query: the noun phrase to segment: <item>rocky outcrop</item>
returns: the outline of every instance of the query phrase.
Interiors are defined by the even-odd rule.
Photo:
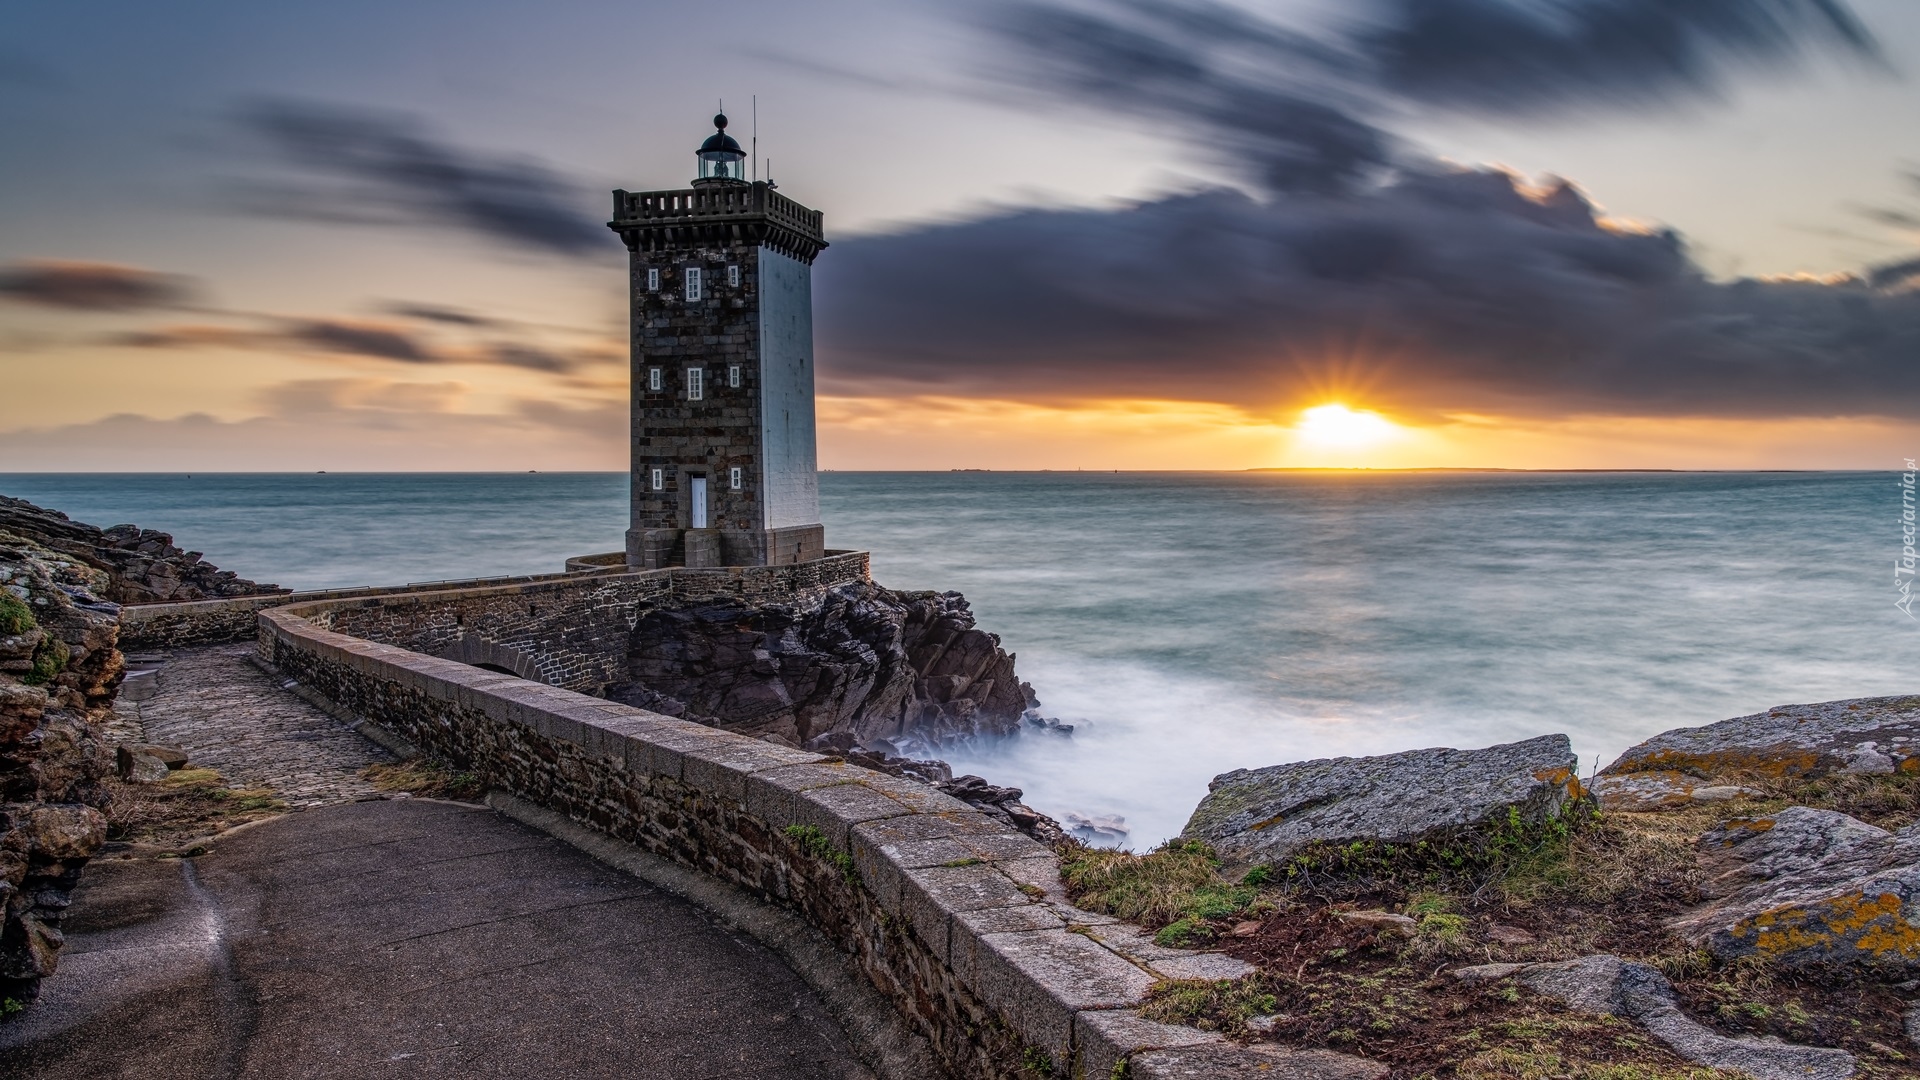
[[[62,938],[58,924],[83,866],[105,840],[107,793],[101,781],[113,765],[97,733],[123,673],[123,660],[117,648],[118,607],[99,598],[109,575],[79,558],[0,534],[0,1000],[31,1000],[40,980],[54,971]]]
[[[1762,713],[1734,718],[1699,727],[1669,730],[1633,747],[1599,773],[1601,778],[1660,773],[1690,780],[1737,780],[1743,777],[1773,777],[1813,779],[1834,773],[1885,773],[1920,770],[1920,696],[1849,699],[1822,703],[1779,706]]]
[[[1920,825],[1892,833],[1837,812],[1791,806],[1768,818],[1731,820],[1704,835],[1699,842],[1707,904],[1669,923],[1669,928],[1724,960],[1756,954],[1784,968],[1853,966],[1900,978],[1920,975],[1920,839]]]
[[[202,561],[201,553],[179,549],[169,534],[124,523],[103,529],[70,520],[65,514],[37,506],[22,499],[0,496],[0,539],[6,535],[81,562],[106,574],[94,588],[98,596],[120,605],[175,600],[195,600],[282,593],[289,592],[274,585],[254,583]]]
[[[1184,838],[1204,841],[1230,863],[1276,862],[1311,845],[1374,841],[1397,845],[1473,834],[1517,819],[1528,824],[1546,821],[1582,795],[1576,760],[1566,735],[1553,735],[1476,750],[1426,749],[1376,757],[1322,759],[1217,775],[1183,831]]]
[[[803,603],[754,605],[733,598],[648,612],[633,627],[628,681],[608,687],[607,697],[631,705],[800,746],[827,733],[846,732],[865,747],[883,740],[904,753],[976,736],[1008,734],[1020,728],[1034,702],[996,636],[978,629],[964,597],[957,593],[900,593],[866,582],[839,586]]]
[[[1478,975],[1494,978],[1510,977],[1534,992],[1581,1011],[1624,1018],[1641,1026],[1676,1052],[1694,1063],[1743,1073],[1757,1080],[1845,1080],[1856,1072],[1855,1057],[1843,1050],[1723,1036],[1685,1015],[1678,1006],[1670,983],[1656,968],[1607,955],[1595,955],[1568,962],[1521,965],[1491,965],[1454,972],[1464,982],[1486,981]]]

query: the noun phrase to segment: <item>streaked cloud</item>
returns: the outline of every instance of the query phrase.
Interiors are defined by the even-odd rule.
[[[293,177],[256,181],[246,189],[241,208],[252,212],[335,223],[451,228],[524,250],[567,256],[604,257],[618,242],[586,209],[603,199],[589,201],[582,189],[549,167],[523,158],[467,151],[439,139],[414,117],[308,101],[267,99],[241,109],[239,122]]]
[[[16,263],[0,271],[0,296],[22,303],[100,313],[133,311],[174,306],[183,303],[194,293],[191,281],[186,277],[117,264],[76,261],[36,260]]]

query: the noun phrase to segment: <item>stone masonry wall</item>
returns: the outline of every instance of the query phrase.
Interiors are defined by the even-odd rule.
[[[328,600],[358,600],[377,609],[346,616],[355,633],[433,654],[459,635],[446,633],[446,620],[484,637],[483,627],[498,626],[525,647],[533,643],[532,626],[581,648],[607,643],[613,624],[601,608],[591,620],[570,609],[567,597],[624,594],[630,597],[697,601],[733,595],[749,602],[780,602],[837,585],[867,579],[868,555],[841,550],[808,565],[659,570],[617,574],[558,573],[499,582],[451,582],[401,587],[319,591],[180,603],[129,605],[121,613],[120,644],[127,651],[142,651],[247,640],[255,636],[259,612],[271,607]],[[552,683],[573,686],[575,681],[556,682],[561,673],[597,670],[612,658],[624,658],[628,646],[622,638],[594,662],[578,655],[554,662]],[[540,615],[526,615],[529,603]]]
[[[1238,1049],[1209,1034],[1145,1022],[1132,1010],[1160,977],[1220,977],[1222,957],[1157,950],[1134,930],[1068,906],[1060,889],[1058,858],[1014,829],[932,788],[789,748],[322,629],[342,603],[319,602],[267,610],[260,615],[261,658],[337,711],[371,720],[498,788],[792,909],[841,947],[929,1040],[944,1068],[954,1077],[1066,1076],[1105,1080],[1135,1051],[1171,1047],[1136,1061],[1135,1076],[1236,1075],[1244,1068],[1290,1075],[1269,1052]]]

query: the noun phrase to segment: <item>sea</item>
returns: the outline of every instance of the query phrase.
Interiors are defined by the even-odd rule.
[[[823,472],[820,497],[829,546],[869,550],[876,579],[892,588],[958,590],[1017,660],[1046,713],[1075,730],[943,750],[956,769],[1024,789],[1028,803],[1057,817],[1117,824],[1136,850],[1177,834],[1217,773],[1293,761],[1440,746],[1472,747],[1565,732],[1589,772],[1651,734],[1798,702],[1920,692],[1920,623],[1896,605],[1902,502],[1899,473],[1235,472],[1231,473],[971,472]],[[559,571],[566,556],[619,549],[625,522],[626,474],[200,474],[0,474],[0,490],[102,526],[128,521],[173,533],[177,542],[246,577],[302,589]]]

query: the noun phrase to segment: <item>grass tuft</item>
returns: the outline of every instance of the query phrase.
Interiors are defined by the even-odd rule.
[[[424,758],[415,758],[395,763],[376,763],[361,770],[360,776],[382,791],[405,792],[422,797],[464,801],[478,801],[485,793],[485,785],[475,773],[457,771],[441,762]]]
[[[838,869],[849,883],[858,884],[857,870],[850,855],[835,848],[831,841],[816,827],[811,825],[790,825],[781,830],[805,853]]]

